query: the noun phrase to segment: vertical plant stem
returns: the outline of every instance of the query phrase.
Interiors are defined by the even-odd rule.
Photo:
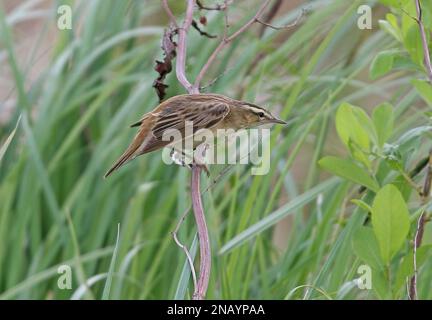
[[[195,300],[200,300],[204,299],[207,291],[209,280],[211,265],[211,255],[209,237],[201,198],[200,183],[201,168],[194,164],[192,167],[191,194],[192,200],[192,206],[196,222],[199,242],[200,254],[200,266],[198,280],[196,283],[193,298]],[[187,6],[185,18],[181,27],[178,28],[178,45],[177,50],[176,73],[177,79],[190,94],[194,94],[199,93],[199,88],[191,84],[187,78],[186,73],[187,38],[188,31],[193,20],[193,13],[195,4],[195,0],[187,0]],[[163,1],[164,8],[172,21],[175,20],[171,11],[166,1]],[[191,270],[193,271],[193,264],[191,264]],[[186,254],[189,260],[190,256]]]
[[[197,0],[186,0],[187,6],[184,20],[181,26],[178,25],[172,12],[168,4],[167,0],[162,0],[162,5],[170,19],[171,23],[177,27],[178,35],[176,70],[177,79],[189,94],[198,94],[200,89],[200,84],[204,76],[215,61],[220,52],[231,42],[243,33],[256,22],[260,22],[263,26],[275,28],[268,23],[261,22],[260,18],[271,0],[263,0],[255,15],[242,26],[230,35],[227,34],[228,24],[226,15],[230,1],[225,1],[223,6],[219,6],[216,10],[224,11],[226,20],[226,25],[222,40],[204,64],[198,74],[193,84],[187,79],[186,72],[187,42],[187,35],[193,21],[194,8],[197,3]],[[195,163],[192,167],[191,193],[193,210],[197,227],[200,251],[200,267],[198,279],[193,296],[193,300],[200,300],[205,298],[208,286],[211,266],[211,259],[210,242],[201,198],[200,185],[201,166]],[[191,260],[187,250],[175,237],[176,243],[185,250],[189,260]],[[198,0],[198,4],[201,9],[205,8]],[[275,6],[273,10],[277,10],[278,6]],[[279,29],[286,28],[281,26]],[[180,223],[176,229],[177,230],[182,221]],[[193,271],[193,264],[191,268]]]
[[[201,300],[205,298],[208,286],[211,267],[211,255],[209,238],[202,202],[200,188],[200,182],[201,168],[197,165],[193,165],[192,170],[191,188],[192,200],[192,206],[197,226],[200,250],[200,273],[193,297],[194,300]]]
[[[413,253],[413,263],[414,275],[410,278],[409,293],[409,299],[414,300],[418,300],[417,289],[417,279],[418,275],[417,260],[417,250],[420,246],[423,238],[424,228],[426,221],[425,212],[424,210],[418,219],[416,233],[414,238]],[[429,49],[424,25],[422,21],[422,9],[420,0],[414,0],[416,8],[417,20],[419,27],[421,37],[424,56],[424,61],[429,82],[432,84],[432,67]],[[426,177],[425,180],[422,193],[422,204],[426,203],[429,197],[430,193],[432,177],[432,151],[430,151]]]
[[[422,43],[423,50],[424,54],[424,60],[429,81],[432,85],[432,66],[429,49],[427,41],[426,33],[424,25],[422,21],[422,6],[421,8],[420,0],[415,0],[416,9],[417,17],[417,22],[419,26]]]
[[[417,287],[418,270],[417,265],[417,250],[420,246],[422,242],[424,232],[424,228],[427,221],[426,218],[426,213],[424,210],[418,219],[416,231],[414,239],[413,252],[413,265],[414,273],[410,280],[409,293],[409,298],[412,300],[418,300]],[[431,189],[432,175],[432,149],[429,154],[429,160],[425,179],[422,192],[422,205],[426,204],[429,198],[430,193]]]

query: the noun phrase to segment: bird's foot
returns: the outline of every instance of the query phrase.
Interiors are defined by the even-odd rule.
[[[196,163],[192,164],[188,165],[188,166],[191,170],[193,167],[194,166],[198,167],[205,171],[205,172],[208,178],[209,176],[210,178],[210,172],[208,166],[205,164],[199,164]]]
[[[210,177],[210,172],[208,167],[205,161],[205,153],[209,145],[204,144],[197,147],[193,156],[185,154],[185,152],[174,149],[171,150],[170,156],[173,161],[178,165],[192,169],[195,165],[205,171],[208,177]]]
[[[205,160],[206,152],[210,145],[206,143],[202,143],[204,144],[199,145],[195,150],[192,167],[194,165],[198,167],[199,167],[205,171],[208,177],[210,177],[210,172]]]

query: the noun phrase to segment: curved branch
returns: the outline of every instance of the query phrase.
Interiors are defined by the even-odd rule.
[[[297,17],[294,22],[281,26],[275,26],[270,23],[262,21],[261,20],[257,18],[256,21],[257,22],[261,24],[265,27],[268,27],[275,30],[279,30],[288,29],[297,26],[300,21],[304,15],[305,15],[306,11],[304,8],[299,15]]]
[[[197,289],[197,286],[196,271],[195,271],[193,259],[188,250],[187,246],[182,243],[181,242],[178,238],[177,234],[179,230],[182,223],[183,223],[191,208],[189,207],[183,214],[177,224],[174,231],[172,233],[173,238],[176,243],[185,253],[189,266],[191,270],[194,286],[194,291],[198,290]]]
[[[186,76],[186,64],[187,42],[187,34],[193,20],[193,15],[195,0],[188,0],[187,3],[186,15],[182,26],[178,28],[178,47],[176,67],[176,73],[178,81],[184,86],[189,93],[198,93],[198,91],[188,80]]]
[[[230,36],[224,36],[220,43],[213,52],[205,64],[200,71],[196,79],[194,84],[194,88],[199,88],[202,80],[204,76],[220,52],[232,41],[237,37],[247,30],[253,23],[257,22],[259,18],[264,11],[266,7],[267,7],[271,0],[265,0],[258,10],[254,17],[251,19]]]
[[[167,14],[169,18],[171,23],[178,29],[178,25],[176,21],[176,19],[170,8],[168,4],[168,0],[162,0],[162,3],[163,7]]]

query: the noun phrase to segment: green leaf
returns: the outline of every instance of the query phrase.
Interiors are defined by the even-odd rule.
[[[377,240],[373,231],[372,228],[362,226],[354,234],[352,243],[355,254],[364,262],[374,269],[379,270],[383,269],[383,264],[382,260],[380,256],[380,249],[378,245]]]
[[[365,202],[362,200],[358,199],[354,199],[350,201],[355,204],[359,207],[363,209],[368,212],[372,212],[372,208]]]
[[[118,224],[117,229],[117,234],[116,241],[108,272],[107,276],[107,280],[106,280],[102,295],[102,300],[108,300],[110,295],[111,287],[114,271],[115,266],[117,258],[117,254],[119,245],[120,229],[120,224]]]
[[[424,1],[421,3],[422,7],[422,20],[425,27],[429,29],[432,29],[432,1]]]
[[[394,185],[388,184],[381,189],[377,194],[372,205],[372,225],[381,250],[381,256],[386,264],[388,264],[393,256],[401,247],[407,237],[410,225],[409,212],[406,204],[399,190]]]
[[[0,164],[9,146],[12,141],[13,137],[14,137],[17,130],[18,126],[20,122],[21,116],[19,117],[14,129],[9,135],[4,143],[0,148]]]
[[[347,146],[349,146],[351,140],[352,141],[357,144],[361,147],[365,149],[369,149],[369,140],[368,133],[363,126],[360,121],[358,117],[359,113],[355,113],[354,109],[361,109],[346,103],[342,103],[339,107],[336,114],[336,128],[339,136],[343,143]]]
[[[372,269],[372,287],[377,296],[382,300],[388,300],[392,299],[392,293],[390,289],[389,282],[386,278],[385,271],[381,270]]]
[[[387,51],[383,51],[378,54],[374,59],[371,64],[370,71],[369,71],[371,79],[376,79],[386,74],[392,70],[394,61],[395,54],[398,52],[394,50],[389,50]]]
[[[379,187],[378,183],[374,179],[369,176],[368,172],[356,164],[351,160],[338,158],[336,157],[328,156],[323,158],[319,161],[319,165],[323,168],[332,173],[336,175],[344,178],[351,181],[364,186],[377,193]]]
[[[405,47],[409,53],[413,61],[420,66],[424,65],[423,64],[423,57],[424,57],[422,44],[419,29],[417,23],[414,23],[411,21],[413,23],[406,31],[404,35],[404,43]]]
[[[339,107],[336,114],[336,129],[341,140],[347,147],[353,157],[367,166],[370,167],[370,162],[367,154],[370,149],[370,141],[374,136],[374,127],[369,117],[363,109],[343,102]]]
[[[375,127],[375,131],[377,135],[378,144],[381,149],[386,141],[391,137],[393,130],[394,123],[393,108],[389,103],[383,103],[375,108],[372,115],[372,119]]]
[[[432,106],[432,86],[429,82],[421,80],[415,79],[411,81],[413,85],[421,97],[431,106]]]
[[[400,8],[402,4],[410,0],[380,0],[378,1],[387,6],[391,6],[396,8]]]
[[[413,62],[406,52],[400,52],[396,54],[395,53],[393,64],[393,70],[410,71],[420,72],[424,72],[424,68],[420,66]]]
[[[385,31],[391,35],[397,40],[402,43],[402,39],[401,32],[398,25],[397,20],[397,18],[392,14],[390,13],[386,15],[386,20],[379,20],[378,22],[380,27]]]
[[[393,169],[394,170],[399,171],[403,170],[403,166],[402,155],[400,150],[400,146],[395,144],[385,144],[382,151],[385,160],[389,167]]]

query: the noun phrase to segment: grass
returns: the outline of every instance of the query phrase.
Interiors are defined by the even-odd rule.
[[[44,20],[47,28],[55,24],[57,4],[68,3],[73,7],[73,30],[57,31],[48,64],[36,81],[28,82],[30,71],[18,61],[15,25],[8,24],[4,8],[0,5],[0,57],[11,68],[17,103],[13,117],[0,131],[0,299],[63,299],[76,298],[115,299],[188,299],[192,296],[193,286],[183,251],[176,246],[170,234],[190,201],[188,188],[190,175],[187,169],[163,164],[159,152],[141,157],[105,181],[101,176],[128,144],[135,131],[127,127],[158,103],[151,81],[155,80],[154,61],[161,58],[160,40],[167,21],[158,1],[91,1],[56,1],[52,3],[52,14]],[[362,31],[356,28],[358,2],[317,0],[309,3],[310,13],[298,28],[283,32],[268,29],[260,40],[251,30],[224,51],[205,82],[228,70],[209,90],[245,100],[262,102],[291,123],[289,127],[274,127],[272,135],[271,171],[266,176],[251,176],[248,166],[235,165],[203,197],[213,252],[213,266],[208,294],[212,299],[349,299],[378,298],[373,292],[361,290],[351,284],[361,263],[352,251],[351,240],[354,233],[365,221],[367,214],[349,202],[357,187],[321,172],[316,161],[326,154],[343,154],[343,149],[334,133],[334,110],[344,101],[368,107],[384,100],[395,104],[397,118],[395,132],[402,133],[427,121],[419,107],[421,99],[409,89],[411,74],[402,72],[372,81],[367,76],[369,65],[378,52],[393,45],[393,40],[380,30]],[[187,72],[193,78],[218,42],[190,31]],[[195,226],[190,215],[179,232],[179,238],[196,252]],[[428,288],[432,275],[430,258],[421,270],[419,281],[419,297],[432,298]],[[64,264],[72,266],[72,290],[59,290],[57,267]],[[210,34],[221,34],[223,17],[211,12],[207,29]],[[282,13],[275,22],[278,26],[296,19],[300,8]],[[184,92],[171,73],[168,79],[170,97]],[[241,2],[229,15],[252,15]],[[419,158],[431,143],[427,142],[413,151],[412,158]],[[258,54],[264,55],[250,75],[245,73]],[[275,231],[282,227],[281,249],[275,245]],[[224,166],[213,166],[210,170],[215,177]],[[181,13],[184,7],[176,3],[174,12]],[[283,229],[280,221],[287,219],[290,227]],[[405,298],[403,291],[392,298]],[[210,183],[203,176],[203,185]]]

